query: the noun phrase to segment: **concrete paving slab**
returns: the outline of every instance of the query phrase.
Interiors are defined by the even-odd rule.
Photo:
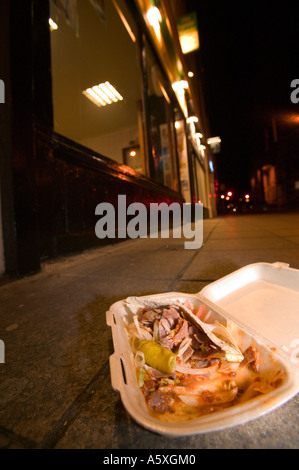
[[[278,261],[289,264],[291,268],[299,269],[299,250],[296,248],[288,249],[283,247],[278,250],[274,248],[254,249],[249,250],[232,249],[228,250],[224,249],[212,250],[209,245],[208,249],[203,248],[193,260],[182,276],[182,280],[190,280],[207,281],[211,282],[224,276],[240,268],[249,264],[261,262],[273,263]]]
[[[281,239],[278,237],[272,237],[262,238],[258,237],[254,238],[243,238],[224,240],[226,241],[219,244],[219,240],[214,240],[210,239],[208,244],[208,248],[210,252],[214,252],[219,250],[223,251],[224,248],[227,251],[239,250],[250,251],[268,249],[279,251],[284,248],[289,249],[296,248],[295,244],[289,240]]]

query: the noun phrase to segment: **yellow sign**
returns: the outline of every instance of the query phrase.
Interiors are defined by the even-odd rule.
[[[176,21],[178,33],[183,54],[186,54],[195,50],[199,49],[199,38],[196,13],[193,12],[180,18]]]

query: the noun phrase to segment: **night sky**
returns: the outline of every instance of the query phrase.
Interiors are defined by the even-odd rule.
[[[196,11],[199,26],[200,48],[198,55],[205,96],[206,107],[212,135],[221,137],[222,141],[221,153],[215,157],[219,179],[227,188],[242,192],[250,191],[250,176],[252,155],[260,151],[253,137],[255,132],[261,125],[261,115],[278,115],[285,112],[299,113],[299,104],[291,104],[290,95],[292,90],[290,86],[292,80],[299,77],[299,8],[294,6],[295,2],[285,1],[281,3],[265,1],[224,2],[212,0],[190,1],[190,6]]]

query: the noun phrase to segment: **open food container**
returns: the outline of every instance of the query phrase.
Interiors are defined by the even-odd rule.
[[[290,268],[286,263],[257,263],[246,266],[210,284],[196,294],[189,294],[177,292],[157,294],[133,298],[133,305],[127,299],[114,303],[106,313],[106,321],[111,328],[115,354],[110,355],[110,367],[112,388],[119,392],[124,406],[133,419],[148,430],[170,437],[177,437],[219,430],[246,422],[270,412],[293,397],[299,390],[299,270]],[[228,326],[242,354],[253,343],[259,354],[259,365],[262,375],[264,370],[277,381],[274,387],[244,401],[237,401],[232,406],[211,408],[211,412],[197,417],[190,416],[186,419],[176,420],[176,412],[172,414],[172,419],[161,419],[151,412],[142,391],[136,370],[136,365],[128,332],[128,327],[138,312],[138,302],[154,306],[176,303],[192,305],[196,311],[203,307],[208,311],[208,318],[202,319],[209,325],[218,324]]]

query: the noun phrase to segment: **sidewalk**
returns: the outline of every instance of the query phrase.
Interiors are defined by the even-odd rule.
[[[110,328],[106,326],[105,312],[112,303],[130,295],[142,295],[169,291],[198,292],[206,285],[247,264],[263,261],[268,262],[279,261],[289,263],[291,267],[299,269],[299,214],[266,214],[262,215],[229,216],[204,221],[204,246],[198,250],[185,250],[182,239],[140,239],[127,241],[45,264],[40,273],[4,284],[0,288],[0,338],[5,342],[5,363],[0,365],[0,448],[45,448],[150,449],[247,448],[299,448],[299,430],[297,420],[299,413],[299,395],[280,408],[252,422],[226,430],[184,438],[169,439],[144,430],[132,420],[124,409],[118,393],[113,391],[110,384],[109,357],[113,352]]]

